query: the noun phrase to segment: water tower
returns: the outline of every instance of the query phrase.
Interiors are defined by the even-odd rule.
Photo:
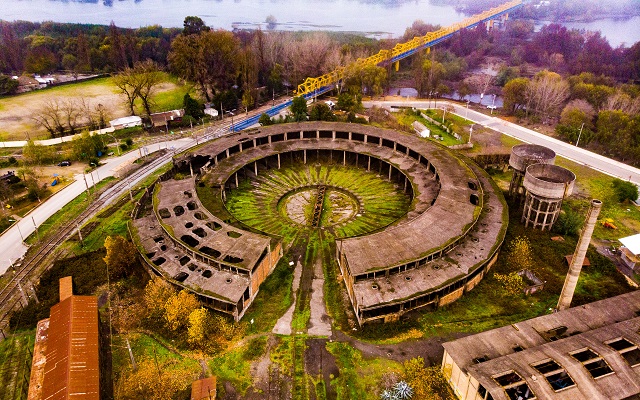
[[[523,212],[521,222],[525,223],[525,227],[531,225],[534,229],[539,228],[542,230],[550,230],[560,214],[563,199],[572,193],[574,186],[576,177],[574,173],[564,168],[549,164],[535,164],[527,167],[523,182],[523,185],[526,190],[525,203]]]
[[[509,164],[513,169],[513,174],[509,189],[509,194],[512,198],[521,197],[524,193],[524,189],[522,185],[527,167],[534,164],[554,164],[556,155],[554,151],[546,147],[533,144],[521,144],[513,147],[510,155]]]

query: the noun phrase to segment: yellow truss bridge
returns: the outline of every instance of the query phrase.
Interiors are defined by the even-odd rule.
[[[407,42],[398,44],[391,49],[381,50],[376,54],[366,58],[360,58],[348,65],[340,67],[331,72],[315,78],[308,78],[297,87],[296,95],[308,97],[321,94],[331,89],[346,76],[347,71],[369,66],[385,65],[389,63],[394,63],[423,49],[427,49],[447,39],[459,31],[465,29],[472,28],[480,24],[486,23],[490,29],[493,25],[493,21],[499,18],[508,19],[509,13],[522,6],[523,0],[513,0],[452,25],[434,32],[430,32],[423,36],[414,38]]]

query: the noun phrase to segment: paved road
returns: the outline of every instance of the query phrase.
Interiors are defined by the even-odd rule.
[[[150,145],[118,157],[107,159],[104,164],[89,174],[75,174],[75,181],[44,202],[0,236],[0,247],[2,251],[0,255],[0,273],[4,273],[10,265],[26,253],[27,247],[22,241],[35,231],[35,226],[40,226],[65,205],[74,199],[89,187],[91,188],[101,180],[111,176],[117,176],[119,170],[137,159],[146,150],[150,153],[162,148],[177,149],[195,144],[195,140],[187,138]],[[130,183],[134,186],[141,178]]]
[[[444,104],[453,107],[455,113],[474,122],[523,141],[548,147],[554,150],[558,155],[585,165],[609,175],[640,184],[640,169],[633,167],[564,142],[493,116],[486,115],[476,111],[468,109],[463,105],[446,101],[438,101],[439,109]],[[434,102],[422,100],[409,100],[405,101],[369,101],[363,102],[365,107],[377,106],[388,109],[392,107],[413,107],[423,109],[429,108],[429,104],[433,109]]]

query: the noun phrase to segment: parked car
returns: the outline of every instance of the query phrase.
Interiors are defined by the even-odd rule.
[[[69,161],[63,161],[57,164],[57,165],[61,167],[70,166],[71,164],[71,162]]]

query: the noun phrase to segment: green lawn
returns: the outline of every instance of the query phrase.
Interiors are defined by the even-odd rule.
[[[0,389],[0,400],[18,400],[27,399],[28,386],[28,382],[30,378],[30,373],[35,336],[35,329],[28,331],[22,331],[9,336],[0,342]]]

